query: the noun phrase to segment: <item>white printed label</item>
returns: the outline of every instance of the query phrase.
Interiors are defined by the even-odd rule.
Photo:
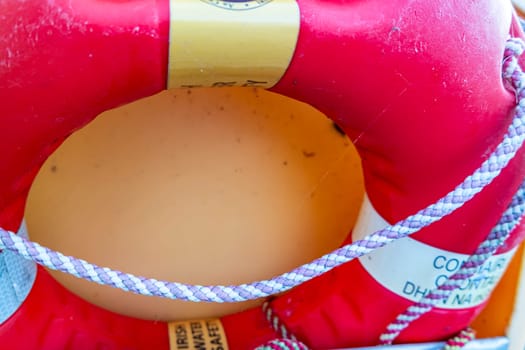
[[[36,277],[37,270],[36,265],[33,261],[27,260],[13,252],[5,250],[0,252],[0,325],[9,318],[23,303],[31,290]],[[24,222],[22,224],[18,234],[27,238],[27,230]]]
[[[424,296],[444,283],[447,278],[459,270],[462,264],[470,256],[438,249],[407,237],[397,241],[366,256],[360,258],[361,263],[371,276],[379,283],[393,292],[407,299],[417,302]],[[463,282],[459,288],[452,292],[448,298],[436,305],[440,308],[451,309],[460,309],[473,307],[481,304],[488,299],[491,292],[500,279],[508,265],[516,249],[509,252],[491,257],[481,266],[477,270],[475,274]]]
[[[361,264],[376,281],[389,290],[411,301],[418,302],[421,298],[441,285],[452,275],[460,269],[464,261],[468,259],[469,255],[455,253],[433,247],[408,237],[401,239],[360,258]],[[447,309],[459,309],[475,307],[486,301],[508,266],[516,249],[505,253],[492,256],[481,266],[477,270],[473,276],[463,282],[459,288],[452,292],[448,298],[438,303],[437,307]],[[354,240],[360,239],[376,230],[383,228],[388,224],[375,210],[366,196],[353,237]]]

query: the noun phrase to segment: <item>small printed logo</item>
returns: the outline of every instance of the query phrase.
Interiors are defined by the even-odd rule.
[[[213,5],[217,7],[236,11],[245,10],[249,10],[263,6],[272,1],[273,0],[201,0],[204,2]]]

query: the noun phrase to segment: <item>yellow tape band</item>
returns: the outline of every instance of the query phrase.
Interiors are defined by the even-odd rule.
[[[300,20],[298,4],[293,0],[250,0],[246,1],[202,0],[170,0],[170,35],[168,88],[186,87],[233,86],[245,86],[270,87],[276,84],[285,72],[293,55],[297,40]]]
[[[225,332],[220,320],[218,319],[211,319],[207,320],[181,321],[168,323],[168,327],[170,346],[170,350],[197,350],[201,349],[214,350],[227,350],[229,349]]]

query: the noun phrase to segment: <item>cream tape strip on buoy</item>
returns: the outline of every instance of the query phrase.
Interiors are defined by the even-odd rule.
[[[171,0],[170,5],[170,36],[168,82],[168,88],[189,87],[253,86],[267,88],[271,87],[277,83],[286,71],[294,52],[298,35],[300,18],[298,4],[293,0],[251,0],[247,1],[193,0]]]
[[[207,320],[201,320],[174,322],[169,323],[169,330],[170,350],[185,350],[200,349],[223,350],[227,350],[229,349],[226,338],[226,335],[220,320],[218,319],[209,319]]]

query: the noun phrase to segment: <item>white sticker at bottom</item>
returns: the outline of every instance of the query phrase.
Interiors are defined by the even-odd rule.
[[[436,248],[407,237],[399,240],[360,258],[361,264],[375,280],[389,290],[405,298],[415,302],[419,301],[424,296],[444,283],[447,278],[459,270],[463,262],[468,259],[468,255],[454,253]],[[470,308],[481,304],[488,299],[492,291],[501,278],[511,260],[516,248],[508,252],[491,257],[481,266],[477,270],[475,274],[463,282],[459,288],[452,292],[449,298],[438,303],[437,307],[447,309],[457,309]]]
[[[37,270],[36,265],[33,261],[27,260],[13,252],[5,250],[0,252],[0,324],[12,316],[24,301],[30,292],[36,277]],[[23,222],[18,234],[27,238],[27,230]]]

